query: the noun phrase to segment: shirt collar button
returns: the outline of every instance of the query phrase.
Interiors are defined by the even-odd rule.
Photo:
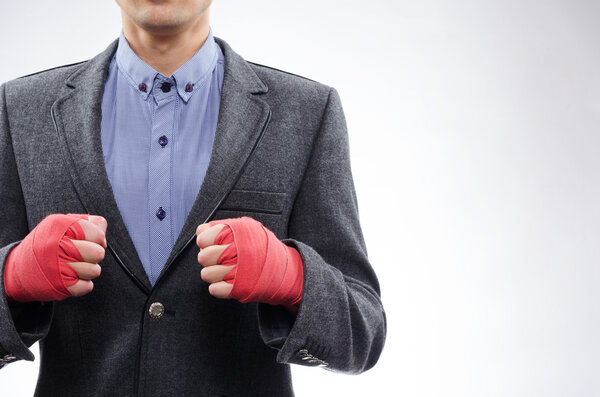
[[[171,84],[167,82],[163,82],[161,86],[161,90],[165,93],[166,93],[170,92],[171,88]]]

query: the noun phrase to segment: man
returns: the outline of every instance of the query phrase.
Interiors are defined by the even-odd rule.
[[[293,396],[289,364],[318,366],[337,371],[360,373],[375,365],[384,344],[386,326],[377,279],[366,256],[350,169],[345,123],[338,95],[333,89],[294,75],[244,61],[222,40],[214,38],[209,27],[209,0],[154,1],[148,0],[118,0],[123,16],[123,35],[93,60],[46,71],[6,83],[0,90],[0,194],[5,211],[0,221],[0,355],[2,366],[18,359],[33,360],[28,347],[40,339],[41,363],[36,395],[217,396]]]

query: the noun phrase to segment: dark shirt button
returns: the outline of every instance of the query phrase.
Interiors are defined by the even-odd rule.
[[[171,88],[171,84],[167,82],[163,82],[161,86],[161,90],[165,93],[166,93],[170,92]]]
[[[140,91],[145,92],[146,92],[147,88],[146,84],[144,83],[140,83],[138,87]]]
[[[157,218],[162,221],[165,217],[166,216],[166,212],[164,211],[162,207],[160,207],[158,211],[156,213]]]
[[[185,91],[188,92],[188,93],[193,91],[193,84],[189,83],[185,85]]]
[[[165,146],[167,145],[168,141],[167,137],[163,135],[163,136],[160,137],[158,141],[160,145],[164,147]]]

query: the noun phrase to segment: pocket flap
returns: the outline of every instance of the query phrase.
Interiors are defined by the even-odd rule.
[[[219,209],[222,210],[243,211],[250,212],[260,212],[276,214],[282,213],[287,194],[278,192],[248,191],[250,190],[239,190],[233,189],[226,200]]]

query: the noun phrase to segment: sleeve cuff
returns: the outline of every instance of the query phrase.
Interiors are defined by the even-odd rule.
[[[35,356],[28,348],[45,335],[49,330],[54,306],[52,302],[45,302],[43,305],[39,302],[17,303],[9,303],[6,298],[4,287],[4,265],[9,252],[20,242],[16,242],[0,249],[0,368],[8,363],[21,359],[29,361],[33,361]],[[14,319],[11,310],[11,306],[22,307],[22,312]]]

